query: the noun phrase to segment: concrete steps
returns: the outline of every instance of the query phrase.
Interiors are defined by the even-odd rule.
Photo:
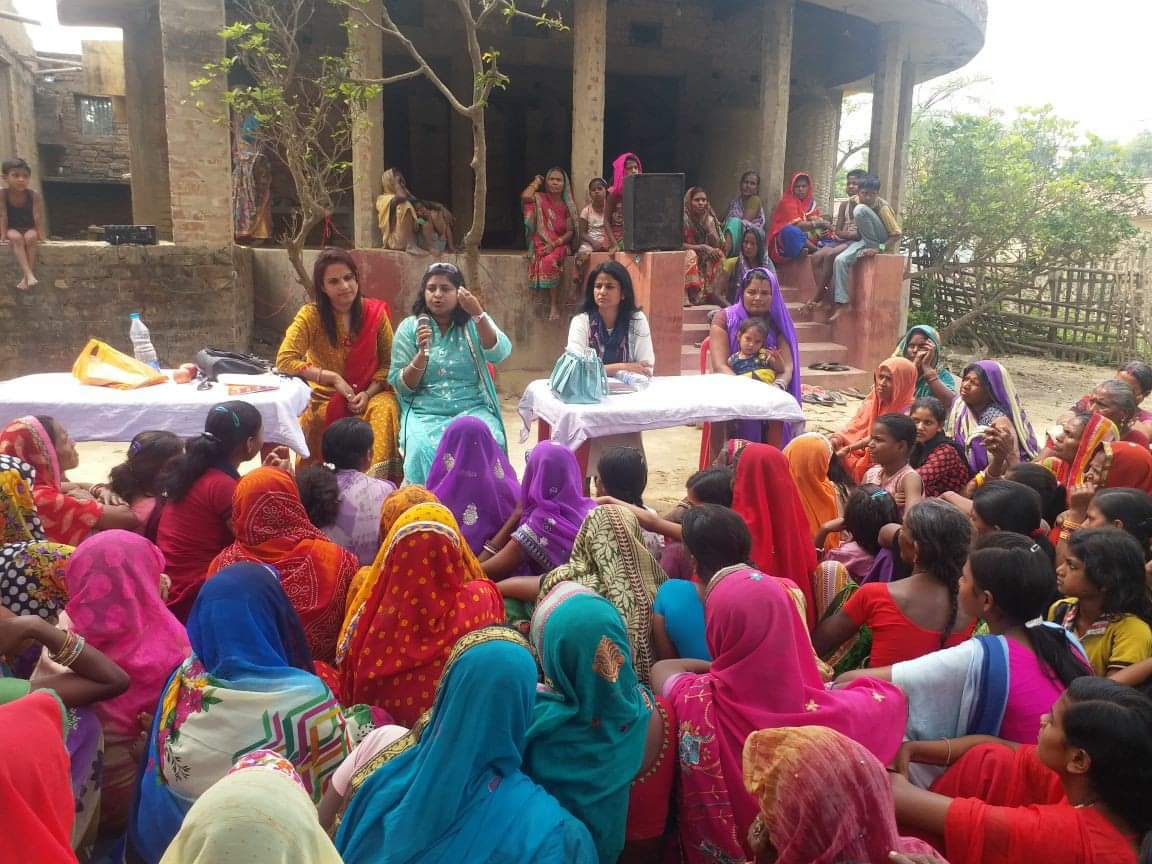
[[[806,368],[815,363],[844,363],[849,354],[848,346],[834,341],[831,326],[821,320],[811,321],[800,320],[803,290],[796,287],[782,285],[781,289],[797,332],[803,383],[830,389],[853,387],[866,391],[872,386],[872,373],[852,367],[842,372],[827,372]],[[681,360],[681,375],[700,375],[700,345],[709,335],[709,321],[716,306],[697,306],[683,309]]]

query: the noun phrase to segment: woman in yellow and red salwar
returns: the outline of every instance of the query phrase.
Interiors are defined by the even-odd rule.
[[[322,432],[334,421],[353,414],[370,423],[374,434],[370,474],[397,483],[402,477],[402,463],[398,452],[399,412],[396,397],[388,382],[393,334],[386,302],[362,296],[356,263],[349,253],[340,249],[325,249],[316,260],[313,270],[312,302],[302,307],[289,327],[277,355],[276,366],[282,373],[301,377],[312,386],[312,397],[300,420],[310,452],[309,462],[321,461]]]

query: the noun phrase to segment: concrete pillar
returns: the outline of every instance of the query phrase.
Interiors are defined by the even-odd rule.
[[[873,95],[869,157],[869,171],[879,176],[883,195],[887,196],[891,190],[897,165],[898,133],[900,106],[907,49],[907,42],[900,25],[895,23],[880,24],[880,35],[877,53],[877,63],[873,83]]]
[[[843,95],[841,90],[824,93],[813,93],[802,98],[792,97],[788,123],[788,137],[784,176],[789,178],[799,171],[806,171],[811,175],[815,187],[817,204],[826,214],[838,190],[833,188]]]
[[[458,247],[471,226],[473,214],[474,173],[471,164],[473,153],[473,132],[471,120],[452,110],[450,126],[451,174],[452,189],[451,206],[455,221],[454,235]],[[452,58],[450,70],[452,90],[462,102],[471,103],[474,84],[474,78],[470,61],[466,54],[459,52]]]
[[[887,199],[894,210],[899,214],[903,198],[904,190],[907,179],[909,134],[914,106],[914,91],[916,79],[916,67],[911,61],[905,61],[903,69],[897,127],[897,136],[892,180],[887,185]]]
[[[125,74],[125,98],[129,138],[132,206],[133,221],[138,224],[155,224],[161,239],[172,240],[172,221],[168,169],[167,132],[165,122],[165,96],[160,24],[158,8],[142,9],[123,22],[123,62]]]
[[[225,25],[224,0],[160,0],[160,25],[163,56],[168,159],[173,239],[178,245],[227,246],[233,243],[230,126],[223,100],[226,85],[221,81],[193,93],[190,82],[204,77],[204,66],[225,59],[225,44],[219,34]]]
[[[599,176],[604,172],[604,123],[605,113],[607,0],[573,0],[573,77],[571,174],[577,200],[583,201],[585,191],[592,177]]]
[[[795,0],[765,0],[763,20],[763,45],[760,78],[761,87],[760,106],[761,113],[760,162],[762,177],[761,196],[765,202],[775,202],[781,194],[786,180],[784,176],[790,95],[790,73],[792,62],[793,28]]]
[[[353,237],[356,248],[380,247],[382,243],[374,201],[381,191],[381,176],[384,171],[384,138],[383,93],[368,99],[363,108],[354,109],[352,151],[353,207]],[[349,36],[350,55],[353,75],[361,78],[374,79],[383,77],[383,32],[367,23],[357,14],[350,11],[348,17],[350,23]],[[369,0],[360,7],[372,20],[380,22],[383,0]]]

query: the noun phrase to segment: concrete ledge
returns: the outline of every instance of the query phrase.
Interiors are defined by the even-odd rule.
[[[0,246],[0,376],[9,377],[44,371],[68,371],[88,338],[97,337],[130,354],[128,313],[141,311],[162,363],[174,365],[192,361],[196,352],[207,346],[248,349],[252,331],[252,271],[249,250],[240,247],[200,248],[171,245],[111,247],[102,242],[42,243],[36,272],[40,283],[35,289],[21,293],[14,288],[22,276],[9,249]]]

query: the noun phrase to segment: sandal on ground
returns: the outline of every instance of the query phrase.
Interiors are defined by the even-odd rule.
[[[867,398],[867,394],[854,387],[847,388],[843,388],[840,392],[844,395],[851,397],[855,399],[862,400]]]

